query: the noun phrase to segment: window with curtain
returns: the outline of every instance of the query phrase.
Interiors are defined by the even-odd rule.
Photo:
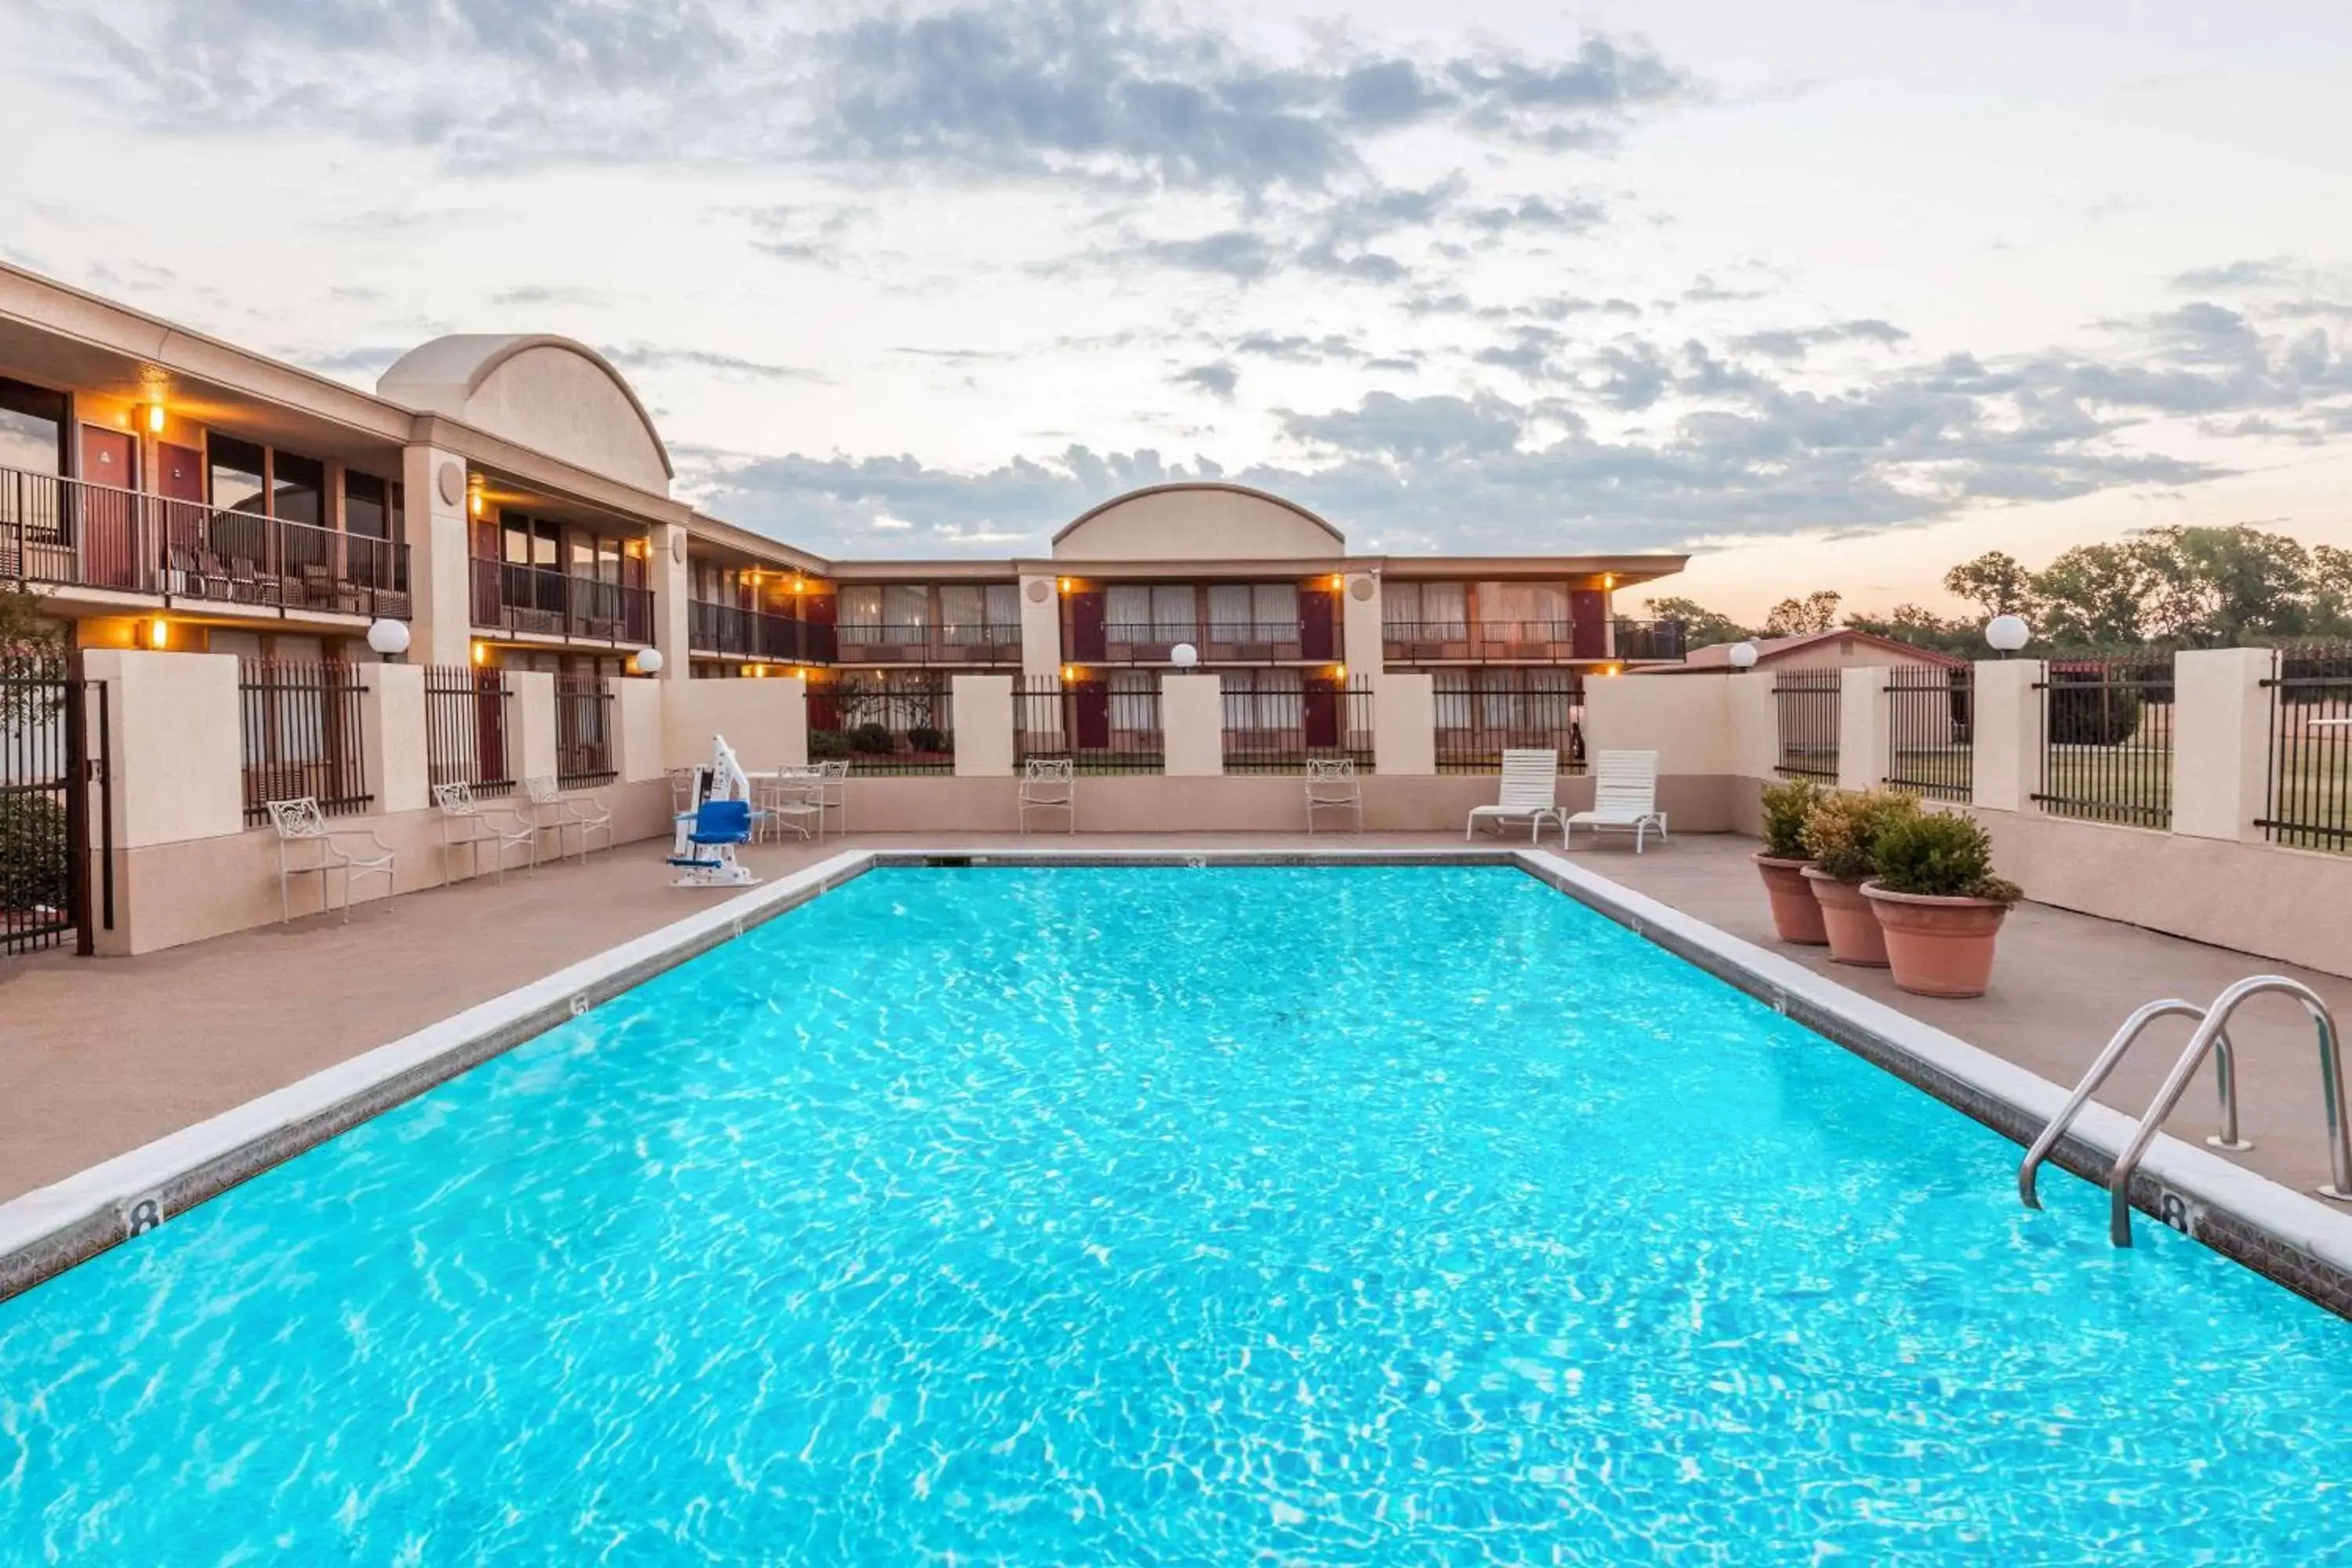
[[[870,635],[852,640],[873,641],[871,634],[882,625],[883,590],[879,585],[844,586],[838,590],[836,602],[837,624],[844,633],[855,631]]]
[[[43,475],[57,475],[64,472],[67,402],[65,395],[0,376],[0,466]]]
[[[930,618],[929,589],[920,584],[888,584],[883,588],[883,616],[888,639],[902,645],[920,645],[928,639]]]
[[[267,510],[264,449],[260,446],[214,433],[208,439],[208,494],[213,507],[259,516]]]
[[[1106,617],[1108,636],[1114,641],[1131,642],[1150,640],[1151,609],[1151,589],[1144,584],[1113,584],[1108,589],[1106,598]]]
[[[1256,628],[1252,640],[1272,642],[1293,641],[1300,635],[1297,584],[1289,583],[1255,584],[1252,588],[1253,616]]]
[[[1208,588],[1208,617],[1213,639],[1223,641],[1247,640],[1247,629],[1252,618],[1251,587],[1244,584],[1217,584]]]
[[[1302,704],[1303,679],[1299,670],[1281,668],[1231,672],[1227,679],[1236,679],[1235,701],[1227,704],[1228,727],[1258,731],[1282,731],[1300,728],[1303,723]]]
[[[985,622],[992,628],[1018,630],[1022,620],[1019,587],[1016,583],[989,584],[985,590]]]
[[[946,639],[952,642],[973,642],[979,639],[984,622],[984,593],[982,585],[975,584],[943,584],[938,588],[940,621]]]
[[[1392,638],[1412,638],[1421,621],[1421,587],[1420,584],[1390,582],[1382,585],[1382,616],[1384,634]]]
[[[1473,726],[1473,697],[1470,670],[1448,669],[1433,672],[1433,689],[1434,710],[1434,727],[1440,730],[1467,730]]]
[[[1383,623],[1390,637],[1427,640],[1457,639],[1467,637],[1465,584],[1455,583],[1391,583],[1383,584]]]
[[[1171,642],[1188,640],[1195,635],[1194,589],[1189,584],[1160,584],[1151,589],[1152,623],[1155,641]]]
[[[1481,623],[1490,627],[1508,624],[1523,628],[1519,635],[1529,637],[1565,637],[1570,616],[1564,583],[1486,582],[1477,584]]]
[[[1112,730],[1134,732],[1157,732],[1159,725],[1156,705],[1157,676],[1149,670],[1114,670],[1108,680],[1109,720]]]

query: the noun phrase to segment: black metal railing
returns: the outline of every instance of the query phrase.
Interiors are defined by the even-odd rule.
[[[927,661],[978,663],[1018,660],[1022,637],[1018,625],[984,623],[908,624],[851,624],[833,627],[845,663],[923,662]]]
[[[835,627],[709,601],[692,600],[688,605],[689,647],[693,652],[737,656],[758,660],[792,664],[830,663],[835,657]]]
[[[2170,656],[2052,661],[2037,689],[2042,694],[2042,717],[2040,787],[2032,797],[2052,815],[2168,829],[2171,821],[2174,697],[2174,674]]]
[[[1561,773],[1581,773],[1586,767],[1582,674],[1573,670],[1487,670],[1439,671],[1433,679],[1434,765],[1439,773],[1499,773],[1506,750],[1547,749],[1557,752]]]
[[[1616,619],[1612,624],[1612,657],[1626,662],[1680,662],[1686,655],[1685,627],[1681,621],[1669,619],[1651,620]]]
[[[1388,621],[1381,629],[1386,656],[1394,659],[1507,659],[1558,662],[1675,662],[1685,656],[1685,631],[1681,622],[1616,619],[1607,624],[1563,620],[1471,621],[1455,619],[1434,621]]]
[[[1837,668],[1797,669],[1777,672],[1772,690],[1776,707],[1776,772],[1784,778],[1802,777],[1834,782],[1839,771],[1843,671]]]
[[[478,558],[473,561],[472,623],[478,628],[512,633],[564,637],[617,644],[648,645],[653,641],[653,592],[552,570]]]
[[[1160,694],[1157,685],[1093,681],[1062,682],[1050,676],[1020,678],[1014,692],[1014,741],[1016,763],[1032,760],[1070,759],[1082,773],[1157,773],[1164,768],[1164,750]]]
[[[268,821],[268,803],[313,796],[323,814],[362,813],[373,803],[365,780],[362,741],[364,690],[354,666],[341,662],[301,663],[247,658],[240,661],[244,816],[249,826]]]
[[[1192,645],[1202,660],[1208,663],[1260,662],[1278,660],[1331,660],[1340,657],[1339,632],[1332,630],[1328,647],[1307,647],[1307,634],[1301,621],[1250,621],[1246,622],[1144,623],[1108,623],[1103,629],[1103,648],[1089,660],[1115,664],[1164,664],[1171,662],[1172,649],[1181,643]]]
[[[84,729],[75,699],[84,690],[62,653],[0,655],[0,955],[55,947],[82,925],[80,915],[87,891],[87,782],[81,745]]]
[[[1302,773],[1308,759],[1353,759],[1360,772],[1370,771],[1374,761],[1372,693],[1368,679],[1359,676],[1344,683],[1315,679],[1287,689],[1227,684],[1222,692],[1223,768],[1233,773]]]
[[[425,671],[426,750],[429,784],[467,784],[477,795],[508,794],[513,789],[516,744],[512,724],[511,695],[506,672],[496,668],[464,666],[428,666]]]
[[[1941,668],[1908,666],[1891,668],[1885,691],[1889,721],[1889,759],[1884,782],[1902,790],[1938,799],[1968,801],[1972,795],[1972,667]]]
[[[616,774],[613,753],[612,692],[607,678],[591,673],[558,673],[554,679],[558,784],[564,787],[586,787],[611,782]]]
[[[2272,843],[2340,853],[2352,852],[2352,646],[2289,647],[2277,653],[2273,676],[2262,683],[2270,694],[2269,752],[2264,812],[2255,824]]]
[[[906,671],[874,677],[846,675],[808,687],[804,692],[809,756],[814,762],[847,758],[853,775],[950,773],[954,768],[954,721],[950,674],[944,671]]]
[[[404,619],[411,614],[407,546],[399,542],[48,475],[0,468],[0,579],[156,595],[278,613],[302,610]]]

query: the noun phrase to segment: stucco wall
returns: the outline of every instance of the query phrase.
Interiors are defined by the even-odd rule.
[[[687,767],[709,762],[714,735],[723,735],[747,770],[801,764],[807,760],[804,683],[798,679],[679,680],[663,684],[663,732],[667,767]]]
[[[546,345],[527,349],[500,363],[469,396],[459,417],[489,432],[652,492],[667,495],[668,479],[658,447],[629,398],[622,394],[601,366],[565,348]]]
[[[1053,546],[1055,558],[1067,561],[1317,560],[1338,556],[1345,543],[1290,507],[1244,492],[1216,489],[1180,489],[1143,494],[1118,502],[1076,527]]]

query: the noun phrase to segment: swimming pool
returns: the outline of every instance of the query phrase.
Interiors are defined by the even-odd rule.
[[[2044,1215],[2016,1207],[2011,1144],[1515,869],[1462,868],[876,870],[0,1307],[0,1558],[42,1561],[1341,1563],[2110,1559],[2322,1562],[2343,1550],[2347,1325],[2158,1226],[2129,1253],[2106,1247],[2099,1193],[2052,1172]]]

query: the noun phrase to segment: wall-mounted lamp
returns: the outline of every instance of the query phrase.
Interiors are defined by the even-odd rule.
[[[478,519],[484,515],[486,503],[482,477],[478,474],[471,477],[468,483],[468,508],[470,515]]]
[[[805,584],[802,578],[795,576],[791,584],[791,591],[794,595],[802,595],[805,590]]]
[[[169,624],[162,618],[152,618],[141,623],[139,629],[139,642],[148,649],[159,651],[167,649],[169,646]]]
[[[1614,574],[1604,574],[1601,580],[1603,590],[1613,589],[1615,583]]]
[[[1076,667],[1065,665],[1062,670],[1062,679],[1066,682],[1075,681],[1078,676]]]
[[[1072,591],[1072,580],[1066,577],[1062,577],[1059,581],[1058,584],[1060,592],[1066,595]]]
[[[488,648],[487,644],[478,640],[472,643],[470,648],[470,658],[473,665],[482,667],[487,665],[488,657]]]
[[[633,658],[632,662],[637,673],[643,676],[653,676],[658,674],[665,663],[664,657],[657,648],[646,647],[638,650]]]
[[[1334,665],[1331,674],[1333,679],[1343,681],[1347,679],[1348,669],[1344,663]]]
[[[147,434],[160,436],[164,432],[166,420],[166,408],[161,401],[142,404],[136,409],[136,422]]]

